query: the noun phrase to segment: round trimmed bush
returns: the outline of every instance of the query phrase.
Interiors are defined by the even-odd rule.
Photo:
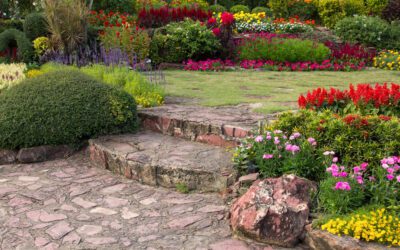
[[[33,49],[32,44],[22,31],[20,31],[16,29],[8,29],[1,33],[0,34],[0,52],[5,50],[10,47],[18,47],[18,59],[25,62],[30,62],[33,56]]]
[[[255,7],[254,9],[253,7],[252,13],[256,14],[257,13],[265,12],[265,13],[267,17],[271,17],[273,16],[273,12],[268,8],[266,7]]]
[[[138,122],[135,101],[130,95],[123,91],[102,83],[76,70],[61,70],[48,73],[26,80],[4,92],[0,94],[0,148],[13,149],[43,145],[76,144],[84,140],[101,135],[136,131]]]
[[[214,5],[211,5],[209,8],[210,11],[212,12],[219,13],[227,11],[225,10],[227,9],[223,6],[218,4]]]
[[[45,18],[42,13],[31,13],[25,17],[25,20],[23,25],[23,29],[26,35],[26,37],[32,41],[37,38],[42,36],[46,36],[48,34],[47,30],[47,26]]]
[[[234,5],[236,6],[232,6],[230,9],[230,12],[234,13],[238,13],[243,11],[245,13],[250,13],[250,10],[248,6],[242,5]]]

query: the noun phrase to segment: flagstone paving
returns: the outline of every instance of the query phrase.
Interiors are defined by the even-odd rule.
[[[182,194],[169,189],[141,185],[134,181],[117,176],[106,170],[91,167],[86,152],[80,152],[67,159],[34,164],[0,166],[0,249],[7,249],[172,249],[273,249],[271,248],[237,240],[232,237],[227,219],[227,208],[218,194]]]

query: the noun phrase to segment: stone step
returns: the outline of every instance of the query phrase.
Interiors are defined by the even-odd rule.
[[[194,190],[202,192],[213,192],[222,191],[235,182],[237,175],[232,162],[232,154],[219,147],[203,144],[148,131],[144,131],[136,134],[129,134],[103,137],[89,141],[91,162],[97,167],[104,168],[116,173],[138,181],[144,184],[156,186],[161,186],[169,188],[174,188],[178,185],[184,185],[190,190]]]
[[[141,119],[142,125],[145,129],[172,136],[179,137],[194,141],[205,143],[212,145],[224,147],[235,147],[240,139],[250,134],[253,129],[258,129],[258,122],[273,119],[274,115],[265,116],[257,114],[251,112],[250,106],[246,105],[241,105],[234,107],[208,107],[168,104],[163,106],[143,109],[139,109],[139,116]]]

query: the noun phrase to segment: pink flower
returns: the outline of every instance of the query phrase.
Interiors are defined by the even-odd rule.
[[[294,140],[295,138],[293,135],[289,137],[289,140]]]
[[[335,153],[332,151],[326,151],[322,154],[326,156],[330,155],[334,155]]]
[[[255,139],[255,141],[259,143],[263,141],[263,137],[261,136],[257,136]]]
[[[269,159],[273,158],[273,154],[264,154],[263,157],[263,159]]]
[[[317,144],[315,139],[311,137],[306,140],[310,143],[310,144],[314,146],[315,145]]]
[[[397,182],[400,182],[400,176],[397,176],[396,178]]]
[[[386,169],[389,174],[393,174],[394,173],[394,169],[392,168],[388,168]]]
[[[392,157],[388,157],[390,158],[387,158],[387,163],[391,165],[395,163],[394,159]]]
[[[356,179],[356,181],[359,183],[357,184],[361,184],[360,185],[364,183],[363,178],[361,176],[357,176]]]
[[[347,177],[348,175],[348,173],[346,172],[341,172],[340,175],[342,177]]]
[[[381,165],[383,166],[382,167],[385,169],[389,168],[389,165],[385,163]]]
[[[394,178],[395,177],[391,174],[389,174],[386,176],[388,180],[393,180]]]
[[[337,163],[338,161],[338,157],[334,157],[332,160],[333,163]]]
[[[337,182],[335,186],[336,191],[337,190],[341,190],[350,191],[351,189],[351,188],[348,182]]]
[[[354,173],[356,173],[356,174],[360,172],[361,170],[362,169],[358,166],[357,166],[353,168]]]
[[[363,171],[365,171],[368,166],[368,163],[364,162],[360,165],[360,166]]]
[[[277,134],[281,134],[283,132],[280,130],[274,130],[274,133]]]
[[[272,139],[271,135],[267,135],[266,138],[267,140],[271,140]]]
[[[293,134],[294,138],[298,138],[302,135],[301,134],[297,132]]]

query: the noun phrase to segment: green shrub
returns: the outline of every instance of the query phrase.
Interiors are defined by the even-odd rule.
[[[359,43],[363,44],[367,46],[372,46],[378,48],[383,48],[392,49],[397,47],[396,44],[400,38],[397,31],[400,27],[395,24],[392,26],[384,20],[378,17],[366,16],[356,16],[352,17],[347,17],[337,23],[335,27],[335,34],[345,41],[353,43]]]
[[[351,211],[362,206],[365,199],[365,195],[360,185],[356,183],[354,179],[350,178],[337,178],[329,177],[329,178],[321,182],[319,188],[319,207],[322,211],[327,212],[331,214],[343,214]],[[337,182],[346,182],[351,186],[351,190],[336,190],[335,187]]]
[[[376,165],[380,163],[380,160],[390,155],[396,155],[400,150],[400,124],[398,119],[393,117],[389,120],[376,116],[364,117],[365,121],[362,124],[358,123],[349,123],[349,118],[344,119],[334,114],[330,111],[325,111],[321,113],[317,113],[309,110],[301,110],[296,113],[283,113],[273,125],[272,129],[279,129],[290,133],[299,132],[306,137],[313,137],[318,141],[318,145],[326,150],[333,150],[340,159],[342,164],[346,166],[354,166],[363,162]]]
[[[239,13],[243,11],[245,13],[250,13],[250,10],[248,6],[242,5],[236,5],[230,8],[230,10],[231,13]]]
[[[341,3],[344,14],[349,17],[356,15],[365,15],[366,13],[366,9],[365,5],[364,0],[345,0],[341,2]]]
[[[265,13],[267,17],[271,17],[273,16],[273,12],[271,11],[272,10],[266,7],[254,7],[256,8],[252,9],[252,13],[256,13],[254,14],[258,13],[265,12]]]
[[[28,79],[11,88],[0,95],[0,148],[13,149],[43,145],[72,144],[78,143],[83,140],[101,135],[113,133],[132,132],[137,129],[137,118],[135,101],[126,93],[113,87],[102,84],[93,78],[77,71],[62,70],[60,71],[47,73],[34,78]]]
[[[221,46],[218,39],[215,36],[207,27],[199,22],[196,22],[189,19],[185,21],[177,23],[172,23],[158,30],[153,37],[150,47],[150,57],[155,64],[164,62],[177,63],[181,63],[185,60],[189,59],[193,59],[197,60],[212,56]]]
[[[238,46],[237,52],[240,59],[243,60],[271,60],[275,62],[301,62],[312,61],[321,62],[329,57],[331,52],[326,46],[321,43],[317,43],[311,40],[291,39],[281,39],[277,38],[269,39],[257,38],[255,39],[251,39]]]
[[[269,6],[273,13],[274,13],[275,17],[281,17],[285,18],[289,16],[289,10],[288,6],[289,4],[289,0],[270,0],[269,2]]]
[[[223,6],[218,4],[214,5],[211,5],[209,8],[210,11],[214,13],[219,13],[227,11],[225,10],[227,9]]]
[[[46,36],[48,34],[46,21],[44,15],[41,13],[31,13],[25,17],[25,19],[23,27],[25,34],[30,41],[32,41],[37,38],[42,36]]]
[[[318,14],[317,7],[315,3],[315,1],[307,2],[303,0],[301,1],[293,1],[289,2],[288,8],[289,16],[292,17],[297,16],[301,19],[303,20],[316,19]]]
[[[366,4],[367,14],[371,15],[380,16],[382,15],[382,11],[384,10],[388,3],[388,0],[366,0]]]
[[[107,12],[111,11],[115,12],[118,11],[122,13],[128,13],[132,14],[134,12],[135,8],[135,0],[94,0],[93,3],[93,9],[99,11],[99,10],[103,10]]]
[[[19,19],[1,19],[0,17],[0,33],[8,29],[16,29],[22,31],[23,31],[23,22]]]
[[[342,8],[340,1],[341,0],[320,0],[318,6],[318,11],[320,18],[324,25],[330,28],[333,28],[337,22],[345,17],[345,13]]]
[[[3,51],[10,47],[18,47],[18,60],[26,62],[30,62],[32,60],[33,56],[33,49],[32,44],[22,31],[21,31],[14,29],[9,29],[7,30],[6,30],[0,34],[0,51]]]
[[[382,12],[382,16],[385,20],[389,21],[400,20],[400,1],[398,0],[389,0],[389,2]]]

